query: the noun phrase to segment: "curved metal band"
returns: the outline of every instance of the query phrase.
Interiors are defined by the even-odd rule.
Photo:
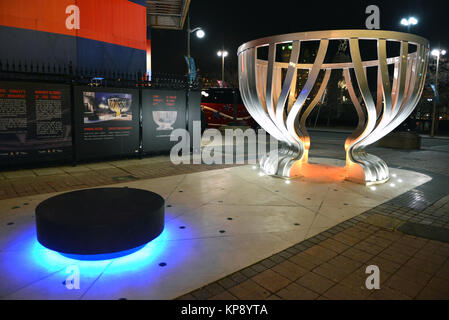
[[[424,88],[429,52],[429,44],[426,39],[410,34],[389,31],[367,30],[336,30],[299,33],[270,37],[252,41],[241,46],[238,51],[239,61],[240,88],[244,102],[250,114],[268,133],[286,144],[278,153],[275,161],[270,154],[260,162],[266,173],[288,176],[295,161],[307,161],[310,139],[306,127],[306,120],[322,97],[329,81],[332,70],[342,69],[349,94],[358,114],[359,120],[356,130],[346,141],[348,176],[364,183],[374,183],[387,180],[389,173],[387,165],[379,158],[366,153],[364,149],[389,133],[408,117],[416,106]],[[349,40],[351,62],[341,62],[324,63],[330,40]],[[299,64],[298,61],[302,43],[308,41],[321,41],[313,64]],[[378,60],[363,61],[359,40],[377,40]],[[289,42],[293,44],[288,63],[276,61],[276,45]],[[377,73],[377,94],[373,96],[367,74],[369,68],[375,68]],[[308,70],[308,78],[303,88],[297,92],[296,83],[298,69]],[[400,43],[400,57],[387,57],[387,45],[389,41]],[[268,46],[268,61],[257,59],[257,48]],[[320,84],[316,85],[321,71],[325,72]],[[409,53],[410,46],[416,46],[416,52]],[[394,73],[390,74],[389,65],[394,65]],[[282,81],[282,70],[286,70],[286,78]],[[361,170],[354,170],[354,166],[359,166]],[[393,77],[392,84],[389,77]]]
[[[274,36],[258,39],[244,44],[238,48],[237,55],[239,55],[244,51],[250,48],[265,46],[276,43],[278,44],[285,43],[290,43],[295,40],[302,41],[321,41],[322,39],[337,40],[356,38],[363,40],[382,39],[393,41],[406,41],[415,45],[420,45],[429,46],[428,40],[422,37],[407,33],[391,31],[373,30],[330,30],[326,31],[317,31],[294,33]]]

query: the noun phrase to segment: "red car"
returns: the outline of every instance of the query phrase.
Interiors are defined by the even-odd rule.
[[[247,126],[254,128],[258,125],[249,114],[241,99],[239,90],[234,88],[210,88],[202,91],[201,109],[204,114],[206,122],[206,126],[209,128],[218,128],[222,126],[234,125],[235,126]]]

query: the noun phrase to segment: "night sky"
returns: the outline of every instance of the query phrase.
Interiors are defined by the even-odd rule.
[[[407,32],[407,27],[400,25],[401,18],[413,16],[419,20],[419,24],[413,27],[411,32],[422,36],[430,40],[432,49],[439,46],[449,50],[449,0],[415,0],[363,1],[359,0],[335,1],[314,0],[310,1],[288,0],[271,1],[237,0],[192,0],[190,9],[192,29],[201,26],[206,32],[206,37],[198,40],[194,35],[191,42],[191,52],[202,74],[221,74],[221,60],[215,53],[223,47],[231,54],[226,60],[226,68],[237,68],[237,60],[236,53],[239,46],[248,41],[267,36],[288,33],[320,30],[341,29],[366,29],[365,23],[367,16],[364,11],[368,5],[374,4],[379,6],[380,10],[381,29],[386,30]],[[182,31],[152,30],[152,50],[153,72],[158,73],[164,72],[169,73],[184,74],[186,70],[184,56],[186,52],[186,28]]]

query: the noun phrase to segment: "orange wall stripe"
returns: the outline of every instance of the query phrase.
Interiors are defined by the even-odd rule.
[[[146,7],[137,4],[126,0],[15,0],[13,1],[0,1],[0,25],[5,26],[80,37],[114,44],[142,50],[146,50]],[[66,25],[66,19],[70,16],[66,12],[66,8],[71,5],[77,5],[80,10],[80,29],[67,30]]]

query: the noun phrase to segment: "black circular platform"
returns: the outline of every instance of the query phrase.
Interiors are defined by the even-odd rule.
[[[157,194],[148,191],[128,188],[101,188],[77,191],[55,196],[40,203],[36,209],[36,219],[37,239],[43,246],[62,253],[80,255],[93,255],[113,253],[134,249],[151,241],[161,234],[164,228],[164,214],[165,202],[163,198]]]

